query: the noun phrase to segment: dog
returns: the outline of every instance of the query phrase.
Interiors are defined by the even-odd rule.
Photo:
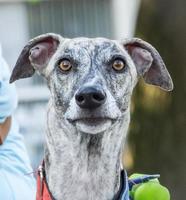
[[[126,138],[128,128],[130,120],[130,105],[132,92],[141,76],[146,83],[157,86],[167,91],[173,90],[173,82],[158,51],[148,43],[138,38],[127,39],[120,41],[111,40],[104,38],[80,38],[68,39],[53,33],[48,33],[39,36],[31,40],[23,49],[18,59],[11,76],[10,82],[23,78],[31,77],[36,71],[45,78],[51,94],[48,105],[46,129],[46,139],[44,161],[46,180],[50,193],[55,200],[108,200],[113,199],[120,189],[121,185],[121,157]]]

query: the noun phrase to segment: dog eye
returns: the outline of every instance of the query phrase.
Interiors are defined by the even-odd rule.
[[[119,59],[115,59],[112,65],[112,68],[116,71],[120,71],[125,68],[125,62],[123,60]]]
[[[60,60],[58,64],[59,68],[63,71],[69,71],[72,67],[72,66],[71,62],[67,59],[62,59],[64,60]]]

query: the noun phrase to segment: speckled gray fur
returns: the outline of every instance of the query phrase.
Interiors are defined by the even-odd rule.
[[[46,129],[45,161],[47,180],[52,195],[58,200],[111,200],[119,187],[121,155],[126,138],[130,117],[130,101],[133,90],[140,76],[148,78],[148,72],[151,67],[157,65],[161,75],[160,82],[147,81],[159,86],[166,90],[171,90],[173,86],[171,79],[159,54],[152,46],[139,39],[135,39],[120,41],[115,41],[102,38],[96,38],[92,39],[86,38],[65,39],[58,35],[54,34],[45,34],[34,39],[26,46],[29,50],[44,39],[50,37],[58,41],[56,50],[47,62],[46,66],[41,67],[34,64],[30,58],[29,73],[25,73],[26,69],[21,68],[19,64],[26,60],[25,56],[20,56],[12,76],[11,81],[21,78],[31,76],[36,70],[46,78],[51,93],[51,97],[48,105]],[[100,107],[90,111],[80,108],[75,101],[75,95],[82,86],[98,86],[103,88],[107,98],[105,103]],[[61,72],[57,65],[57,61],[62,58],[68,58],[73,60],[73,69],[67,73]],[[111,62],[113,58],[119,56],[125,60],[126,66],[122,72],[117,72],[112,69]],[[89,124],[85,119],[101,118],[99,122]],[[139,60],[138,52],[145,59]],[[149,75],[154,78],[154,72]],[[134,46],[137,50],[133,51]],[[143,48],[142,52],[139,48]]]

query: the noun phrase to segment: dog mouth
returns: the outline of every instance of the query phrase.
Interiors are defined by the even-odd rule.
[[[71,122],[75,125],[78,130],[84,133],[93,134],[95,134],[100,133],[105,131],[112,125],[115,120],[110,118],[97,117],[94,117],[90,118],[82,118],[76,119],[72,121]]]
[[[92,125],[101,123],[102,122],[108,120],[114,120],[110,118],[96,117],[92,117],[94,118],[80,118],[73,121],[74,122],[82,121],[83,123],[92,124]]]

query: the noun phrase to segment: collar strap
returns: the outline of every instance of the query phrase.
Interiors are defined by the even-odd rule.
[[[119,191],[116,193],[113,199],[114,200],[128,200],[129,196],[129,193],[128,180],[126,171],[122,170],[121,172],[120,185]]]
[[[38,170],[37,179],[37,187],[36,200],[55,200],[50,191],[47,183],[46,178],[44,166],[44,161],[43,164],[39,166]]]
[[[38,169],[37,182],[37,187],[36,200],[55,200],[55,199],[52,195],[49,189],[46,179],[44,164],[44,162],[40,165]],[[128,180],[126,172],[123,169],[121,172],[120,187],[118,193],[114,196],[113,200],[129,200],[129,193]]]

